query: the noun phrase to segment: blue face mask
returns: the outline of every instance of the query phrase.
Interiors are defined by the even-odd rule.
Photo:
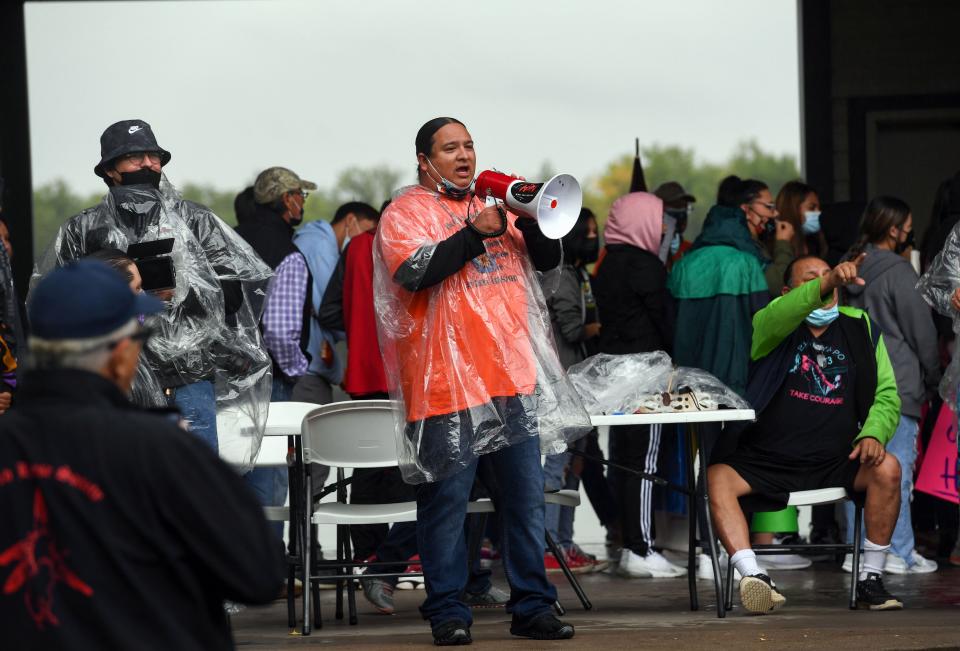
[[[437,192],[444,193],[454,199],[461,199],[467,196],[472,190],[473,182],[469,183],[465,188],[461,188],[444,177],[437,170],[430,159],[427,157],[427,161],[430,166],[439,177],[441,182],[436,184]]]
[[[802,229],[805,234],[810,235],[818,233],[821,229],[820,222],[820,211],[808,211],[804,213],[805,219],[804,223],[802,225]]]
[[[670,255],[676,255],[680,248],[681,244],[681,237],[679,233],[675,233],[673,237],[670,244]]]
[[[838,318],[839,314],[839,308],[837,303],[828,308],[819,308],[810,313],[806,319],[806,321],[810,326],[819,328],[828,326]]]

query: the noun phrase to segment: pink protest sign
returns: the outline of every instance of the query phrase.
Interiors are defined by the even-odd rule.
[[[957,423],[955,414],[945,403],[940,411],[929,443],[925,451],[921,466],[914,489],[957,504],[960,501],[958,494],[958,470]]]

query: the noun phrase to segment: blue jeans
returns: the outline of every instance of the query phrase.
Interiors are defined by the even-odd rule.
[[[556,589],[547,580],[543,561],[544,527],[543,473],[540,461],[539,436],[531,436],[528,440],[482,456],[479,461],[490,465],[497,484],[493,497],[501,523],[501,544],[505,573],[511,588],[511,596],[506,608],[521,623],[551,609],[556,599]],[[425,577],[426,599],[420,609],[424,618],[430,620],[432,629],[455,618],[472,624],[471,610],[458,599],[468,580],[467,551],[464,523],[467,505],[477,470],[478,460],[474,459],[468,467],[446,479],[417,485],[417,538]]]
[[[189,422],[191,431],[212,448],[215,452],[219,451],[217,432],[215,388],[213,382],[206,380],[191,383],[176,388],[173,403],[181,412],[185,420]]]
[[[916,446],[918,431],[918,421],[912,417],[901,415],[899,423],[893,438],[887,443],[886,450],[897,458],[901,467],[901,502],[899,514],[891,540],[891,550],[909,565],[911,564],[911,556],[915,546],[911,515],[911,497],[913,486],[913,471],[916,458]],[[854,507],[850,501],[844,504],[847,526],[847,541],[852,543]]]
[[[545,504],[545,527],[558,546],[567,550],[573,548],[573,529],[575,509],[571,507],[564,507],[557,504]],[[565,471],[572,458],[572,454],[568,452],[546,456],[543,466],[544,479],[546,491],[556,491],[566,488],[575,488],[579,485],[579,481],[571,472],[568,477]]]

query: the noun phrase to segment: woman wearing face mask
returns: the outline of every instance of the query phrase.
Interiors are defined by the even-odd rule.
[[[138,365],[130,395],[131,401],[138,406],[148,408],[162,408],[167,406],[167,401],[157,378],[149,365],[142,362]],[[119,273],[127,282],[132,292],[136,294],[142,293],[142,279],[135,261],[118,249],[112,248],[104,248],[93,253],[86,257],[104,262]],[[145,318],[141,315],[140,320],[142,325]]]
[[[776,198],[776,206],[780,221],[789,223],[793,228],[792,238],[785,240],[789,245],[794,258],[804,255],[817,255],[821,258],[826,248],[820,225],[821,208],[818,195],[814,187],[797,180],[786,183],[781,189]]]
[[[598,308],[603,317],[603,327],[600,333],[600,353],[625,354],[658,351],[672,352],[673,330],[666,286],[666,269],[659,256],[663,226],[663,201],[651,193],[634,192],[619,198],[612,205],[604,233],[606,252],[594,283]],[[620,472],[616,474],[615,494],[619,504],[623,544],[618,571],[626,577],[679,577],[687,575],[686,569],[670,562],[653,548],[652,505],[652,484],[632,474]],[[612,460],[648,473],[656,473],[662,426],[613,426],[610,431]]]
[[[917,289],[918,277],[905,255],[913,246],[913,222],[909,205],[894,197],[877,197],[868,204],[861,221],[860,237],[848,258],[865,251],[866,257],[860,268],[860,275],[866,282],[865,286],[850,285],[846,292],[848,305],[866,310],[881,327],[895,375],[902,406],[900,420],[893,439],[887,444],[887,450],[896,456],[901,465],[901,508],[884,569],[886,573],[905,574],[934,572],[938,563],[923,557],[915,550],[910,507],[918,428],[922,406],[929,396],[935,396],[941,375],[936,331],[930,310]],[[852,531],[853,508],[851,504],[847,514],[849,536]],[[851,570],[849,554],[843,569]]]

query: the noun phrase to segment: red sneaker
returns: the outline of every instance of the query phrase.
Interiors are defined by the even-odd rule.
[[[563,572],[557,560],[554,555],[550,552],[544,552],[544,561],[545,569],[548,574],[552,573],[556,573]]]
[[[480,550],[480,566],[484,569],[488,569],[492,567],[494,563],[500,560],[501,558],[499,551],[490,544],[489,541],[485,541]]]
[[[574,546],[566,551],[566,560],[572,571],[575,566],[582,566],[589,567],[583,572],[600,572],[606,569],[609,565],[609,561],[603,560],[598,560],[596,556],[583,551],[578,545],[574,544]]]
[[[422,576],[422,568],[419,555],[414,555],[409,559],[410,563],[404,570],[404,575],[398,578],[396,588],[401,590],[424,589],[424,580]],[[417,576],[408,576],[414,574]]]

